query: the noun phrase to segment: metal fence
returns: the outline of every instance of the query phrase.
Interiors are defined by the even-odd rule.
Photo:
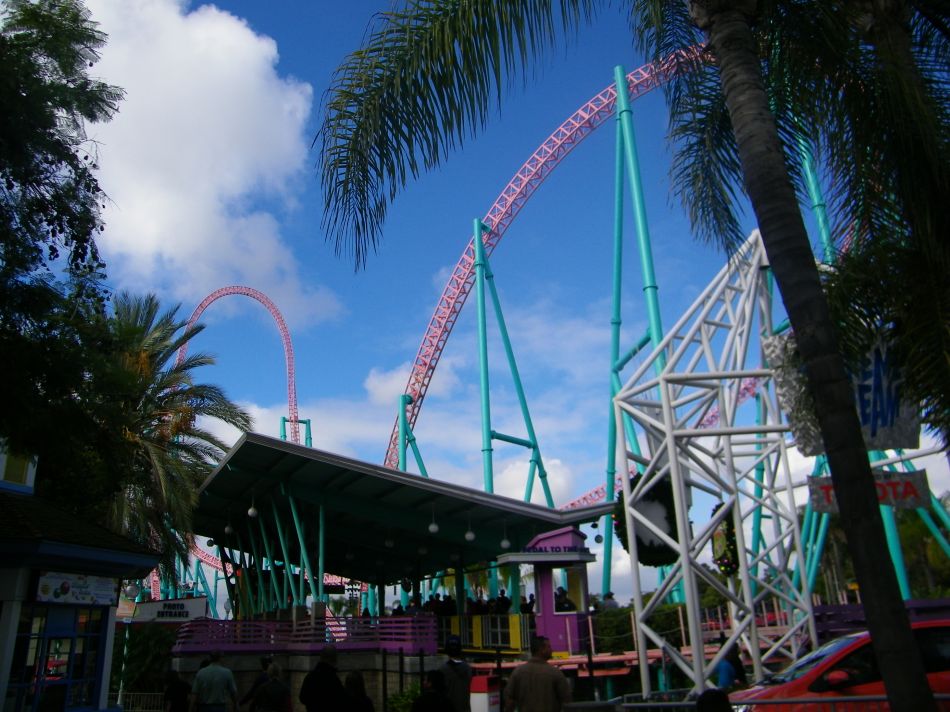
[[[124,712],[163,712],[163,693],[137,693],[124,692],[120,703],[118,693],[111,693],[109,696],[109,707],[121,706]]]

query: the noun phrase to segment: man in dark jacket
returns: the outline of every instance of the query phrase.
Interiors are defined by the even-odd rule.
[[[328,645],[320,653],[319,661],[312,671],[307,674],[303,681],[299,695],[299,700],[306,708],[308,712],[338,712],[347,708],[347,695],[336,671],[337,653],[334,646]]]
[[[451,701],[456,712],[471,712],[470,699],[470,690],[472,675],[472,670],[470,665],[462,659],[462,648],[461,639],[457,636],[450,636],[446,642],[445,651],[449,661],[439,668],[443,675],[447,696]]]

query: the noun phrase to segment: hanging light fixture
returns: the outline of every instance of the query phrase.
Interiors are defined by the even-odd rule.
[[[385,547],[390,549],[394,547],[394,541],[392,538],[388,537],[384,540],[384,545]]]
[[[234,533],[234,530],[230,522],[225,526],[224,531],[226,535],[230,535]]]
[[[437,534],[439,531],[439,526],[435,520],[434,511],[434,507],[432,513],[432,521],[428,526],[428,530],[430,534]]]
[[[504,522],[503,529],[504,533],[502,539],[499,544],[502,549],[505,550],[509,549],[511,547],[511,543],[507,537],[507,526]]]
[[[251,506],[247,511],[248,517],[253,518],[257,518],[258,514],[258,511],[255,506],[255,499],[253,494],[252,496],[252,502]]]
[[[135,600],[141,592],[141,588],[137,582],[131,582],[125,587],[124,592],[125,595],[128,599]]]
[[[475,534],[471,527],[470,514],[468,520],[468,528],[464,535],[465,540],[468,542],[473,542],[476,538]]]

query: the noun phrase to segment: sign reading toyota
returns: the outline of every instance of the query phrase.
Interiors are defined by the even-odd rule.
[[[875,484],[879,503],[901,509],[913,509],[930,506],[930,491],[926,471],[896,472],[874,469]],[[837,512],[838,508],[831,477],[811,477],[808,481],[810,500],[813,510],[817,512]]]

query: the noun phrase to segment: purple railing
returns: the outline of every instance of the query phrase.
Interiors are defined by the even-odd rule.
[[[223,653],[276,653],[289,652],[304,653],[317,652],[331,643],[341,650],[379,650],[391,652],[405,651],[415,653],[434,654],[437,649],[437,624],[434,616],[421,615],[375,619],[361,618],[341,618],[328,621],[319,619],[295,624],[289,621],[270,621],[250,620],[226,621],[210,619],[198,619],[180,626],[173,650],[174,654],[197,654],[217,650]]]

